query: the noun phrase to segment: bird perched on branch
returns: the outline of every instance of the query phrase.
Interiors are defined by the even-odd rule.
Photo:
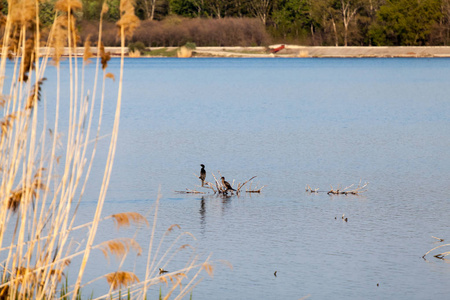
[[[229,182],[225,181],[225,178],[223,177],[221,177],[222,181],[222,183],[225,187],[226,188],[225,193],[229,190],[235,191],[237,190],[233,189]]]
[[[203,188],[204,184],[206,178],[206,174],[205,167],[202,163],[200,166],[202,167],[200,171],[200,175],[199,180],[200,178],[202,182],[202,186]]]
[[[159,268],[159,275],[166,273],[168,273],[168,271],[161,268]]]

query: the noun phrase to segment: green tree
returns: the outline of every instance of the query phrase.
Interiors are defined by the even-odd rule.
[[[189,0],[170,0],[169,3],[169,13],[171,14],[175,14],[186,17],[196,17],[198,13],[198,7],[196,7],[193,1]]]
[[[42,26],[47,27],[51,26],[53,23],[55,18],[54,1],[53,2],[53,3],[49,1],[44,1],[39,3],[39,16],[40,22]]]
[[[381,6],[377,16],[377,21],[370,29],[369,33],[375,45],[403,45],[407,46],[420,45],[427,45],[432,28],[438,21],[442,14],[439,0],[389,0],[385,5]]]
[[[83,19],[86,20],[96,20],[99,18],[102,6],[102,2],[99,0],[82,0],[82,7]]]
[[[310,12],[310,4],[308,0],[281,0],[274,9],[271,16],[276,28],[276,31],[280,34],[285,38],[289,37],[298,38],[302,36],[307,35],[308,29],[310,27],[312,20]]]

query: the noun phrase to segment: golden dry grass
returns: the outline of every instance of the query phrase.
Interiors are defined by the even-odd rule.
[[[129,57],[137,58],[142,56],[141,55],[141,54],[139,50],[134,50],[136,51],[130,51],[128,55],[129,55]]]
[[[177,56],[180,58],[188,58],[192,57],[192,53],[193,51],[184,46],[181,46],[177,51]]]

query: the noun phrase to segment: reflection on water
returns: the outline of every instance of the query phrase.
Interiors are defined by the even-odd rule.
[[[105,215],[130,210],[144,212],[150,210],[161,184],[162,194],[158,222],[161,232],[174,223],[195,235],[197,248],[200,253],[231,262],[233,271],[217,262],[214,279],[206,279],[193,291],[193,299],[298,299],[310,294],[313,299],[446,299],[450,293],[450,271],[449,265],[437,260],[423,261],[421,256],[435,245],[432,236],[449,239],[449,209],[448,182],[450,134],[450,75],[450,59],[136,59],[127,61],[120,137]],[[254,184],[267,185],[260,194],[225,197],[210,194],[175,196],[173,191],[198,187],[197,165],[204,162],[209,172],[220,173],[240,183],[255,175]],[[324,191],[332,187],[356,184],[361,180],[369,182],[368,191],[361,196],[304,193],[306,184]],[[85,198],[93,200],[83,208],[88,210],[95,205],[95,190],[101,177],[94,173]],[[119,62],[112,60],[109,71],[114,73]],[[143,234],[139,241],[146,245],[149,234]],[[173,269],[178,261],[174,260],[166,269]],[[342,213],[349,219],[347,223],[341,219]]]
[[[200,226],[202,233],[204,233],[206,220],[206,214],[205,201],[205,197],[203,196],[201,197],[200,206],[200,211],[199,209],[200,217]]]

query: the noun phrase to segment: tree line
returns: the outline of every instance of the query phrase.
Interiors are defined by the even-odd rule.
[[[294,43],[317,46],[410,46],[433,45],[448,45],[450,40],[450,0],[136,0],[135,12],[138,17],[145,22],[157,22],[176,17],[183,19],[203,19],[202,24],[207,24],[209,20],[236,18],[250,18],[259,20],[271,38],[271,42],[288,43]],[[103,0],[81,0],[84,8],[78,14],[79,19],[86,21],[98,20],[102,6]],[[41,18],[43,25],[52,23],[54,16],[53,5],[56,0],[40,1],[41,11]],[[119,7],[119,0],[105,0],[110,9],[105,17],[106,21],[115,22],[120,18]],[[7,13],[7,0],[1,0],[4,4],[3,12]]]

